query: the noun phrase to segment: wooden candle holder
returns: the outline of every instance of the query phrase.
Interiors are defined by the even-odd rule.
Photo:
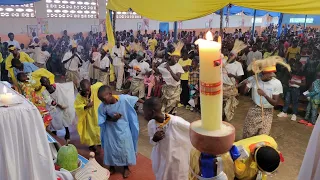
[[[226,122],[222,122],[222,127],[224,127],[228,129],[227,131],[219,130],[219,131],[223,132],[222,135],[219,133],[215,133],[215,131],[207,131],[202,128],[201,127],[201,120],[191,123],[190,130],[190,139],[192,144],[195,148],[201,152],[210,154],[214,155],[218,155],[223,154],[229,151],[231,148],[234,142],[235,138],[235,128],[230,124]]]

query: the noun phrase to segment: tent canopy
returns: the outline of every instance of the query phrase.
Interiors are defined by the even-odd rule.
[[[0,0],[0,5],[20,5],[32,3],[39,1],[41,0]]]
[[[274,12],[278,12],[292,14],[320,14],[320,5],[319,0],[274,0],[206,0],[162,0],[163,1],[155,0],[108,0],[107,10],[108,9],[115,11],[128,11],[130,8],[137,13],[145,17],[156,20],[165,21],[177,21],[188,20],[202,17],[210,14],[230,4],[260,10]]]
[[[232,5],[229,9],[229,15],[235,15],[241,12],[248,16],[254,16],[254,9],[239,7],[241,6],[234,6]],[[270,12],[261,10],[257,10],[256,12],[256,16],[258,17],[265,16],[268,12],[270,16],[275,17],[279,17],[280,15],[280,13],[274,12]],[[228,15],[228,8],[226,7],[224,7],[223,12],[224,15]],[[219,14],[220,14],[220,10],[219,10],[214,13]]]

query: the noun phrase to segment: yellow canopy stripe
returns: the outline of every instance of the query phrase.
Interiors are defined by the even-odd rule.
[[[109,10],[107,8],[106,17],[106,31],[108,40],[108,44],[107,46],[109,49],[110,52],[115,44],[115,40],[112,26],[110,16]],[[114,82],[115,80],[114,67],[111,63],[110,65],[110,82]]]
[[[273,12],[277,12],[293,14],[320,14],[320,5],[319,0],[303,0],[305,1],[297,0],[267,0],[263,1],[259,0],[195,0],[178,0],[174,1],[170,0],[162,0],[160,4],[158,0],[109,0],[106,8],[115,11],[128,11],[130,7],[134,11],[142,16],[152,19],[156,20],[165,21],[177,21],[188,20],[202,17],[212,13],[220,9],[229,4],[232,4],[240,6],[259,10],[263,10]]]

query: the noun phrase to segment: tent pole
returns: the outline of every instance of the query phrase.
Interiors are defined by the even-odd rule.
[[[110,19],[110,20],[112,24],[113,17],[113,13],[112,12],[114,11],[110,10],[109,9]]]
[[[256,9],[254,9],[254,13],[253,22],[252,33],[251,37],[253,40],[255,33],[255,28],[256,14]]]
[[[174,23],[174,41],[177,41],[178,29],[178,23],[176,20]]]
[[[220,36],[223,37],[223,10],[225,8],[220,9]]]
[[[113,11],[114,15],[113,13],[112,20],[113,32],[115,37],[116,37],[116,33],[115,35],[116,31],[116,16],[117,12],[115,11]]]
[[[279,39],[281,35],[282,31],[281,33],[282,29],[282,25],[283,17],[283,13],[280,13],[280,16],[278,22],[278,31],[277,38]]]
[[[305,17],[304,28],[306,28],[307,22],[307,15],[305,15]]]

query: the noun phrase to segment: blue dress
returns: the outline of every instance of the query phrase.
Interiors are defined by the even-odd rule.
[[[101,103],[101,104],[98,110],[98,122],[100,127],[101,135],[101,144],[104,151],[104,164],[111,166],[122,166],[135,165],[136,163],[137,144],[139,132],[139,126],[138,117],[134,107],[139,98],[127,95],[120,95],[117,103],[108,105]],[[113,117],[114,113],[119,113],[123,116],[116,122],[107,121],[107,115]]]

